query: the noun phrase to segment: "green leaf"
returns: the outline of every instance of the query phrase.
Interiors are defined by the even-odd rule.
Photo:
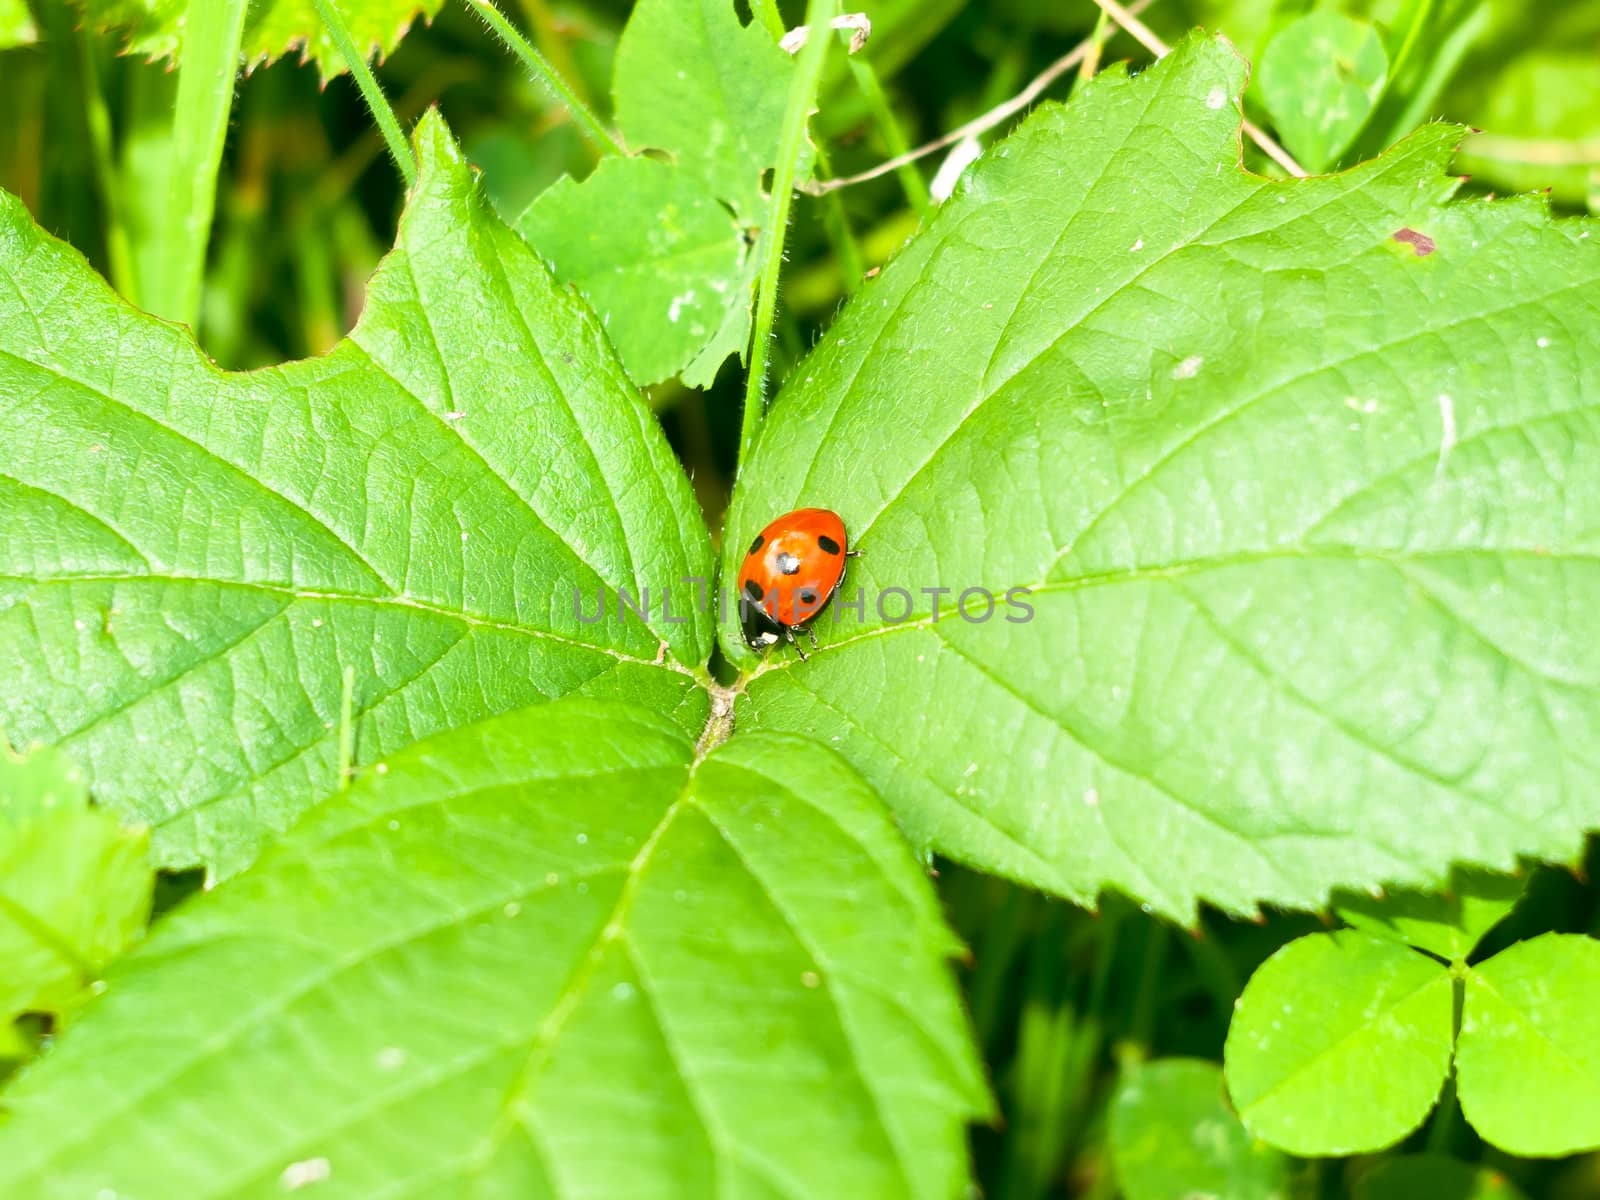
[[[1286,147],[1307,168],[1318,171],[1336,162],[1361,131],[1382,94],[1388,76],[1388,57],[1381,37],[1374,25],[1325,8],[1294,21],[1273,38],[1261,60],[1260,79],[1262,98]]]
[[[731,307],[743,313],[737,345],[722,347],[711,372],[731,350],[741,350],[749,319],[748,295],[755,261],[733,216],[700,179],[681,168],[645,157],[609,157],[582,184],[566,177],[540,195],[518,221],[517,229],[542,253],[560,280],[575,284],[597,311],[630,375],[641,384],[656,383],[679,373],[712,344]]]
[[[626,706],[569,700],[452,732],[404,751],[318,810],[250,871],[182,907],[109,976],[109,989],[56,1050],[9,1089],[0,1139],[0,1193],[42,1200],[90,1195],[239,1197],[318,1180],[317,1196],[622,1196],[953,1197],[965,1171],[962,1122],[989,1109],[946,958],[955,948],[928,883],[873,794],[837,757],[799,738],[739,737],[697,763],[688,739],[668,721]]]
[[[1237,1003],[1225,1048],[1226,1077],[1233,1102],[1246,1127],[1257,1136],[1287,1152],[1307,1156],[1365,1153],[1393,1144],[1419,1125],[1435,1102],[1450,1064],[1453,1002],[1451,976],[1437,962],[1386,939],[1350,931],[1301,937],[1279,950],[1254,973]]]
[[[672,163],[607,162],[581,183],[563,182],[535,202],[518,225],[552,263],[560,280],[575,283],[606,320],[607,328],[632,376],[643,384],[680,374],[689,387],[709,387],[729,354],[746,357],[755,284],[769,206],[761,175],[774,166],[794,63],[755,22],[742,26],[730,0],[643,0],[634,8],[618,45],[613,81],[617,120],[635,150],[650,148],[670,154]]]
[[[1594,1000],[1600,993],[1600,943],[1584,936],[1549,933],[1512,946],[1466,973],[1463,1019],[1457,1047],[1458,1090],[1464,1115],[1485,1140],[1514,1155],[1557,1156],[1600,1147],[1600,1011]]]
[[[0,1068],[8,1070],[18,1060],[29,1057],[35,1050],[32,1045],[14,1023],[0,1022]]]
[[[83,774],[63,755],[46,747],[20,757],[0,742],[0,1030],[15,1050],[10,1021],[23,1012],[61,1014],[72,1006],[105,965],[139,936],[149,916],[153,880],[144,830],[124,830],[110,813],[90,807]]]
[[[316,15],[314,0],[253,0],[247,13],[242,46],[243,60],[249,67],[273,61],[296,49],[304,60],[317,62],[325,78],[346,71],[342,55]],[[155,58],[181,60],[188,0],[75,0],[87,24],[100,29],[124,29],[127,51]],[[442,6],[444,0],[335,0],[356,46],[382,57],[392,52],[419,17],[430,21]]]
[[[1109,1148],[1115,1172],[1125,1200],[1169,1200],[1173,1197],[1210,1195],[1235,1200],[1280,1200],[1286,1193],[1287,1159],[1280,1153],[1253,1138],[1227,1104],[1220,1066],[1205,1060],[1162,1059],[1137,1067],[1125,1078],[1113,1100],[1109,1116]]]
[[[632,149],[652,148],[669,152],[679,166],[707,184],[747,224],[758,223],[767,205],[760,184],[761,173],[774,165],[794,62],[755,22],[741,26],[731,0],[639,0],[618,43],[613,85],[617,119]]]
[[[1337,915],[1353,927],[1433,952],[1450,961],[1465,960],[1484,935],[1514,909],[1526,886],[1527,878],[1477,871],[1459,871],[1453,874],[1449,892],[1394,891],[1381,897],[1357,896],[1339,900],[1336,906]]]
[[[913,839],[961,861],[1087,902],[1110,886],[1185,920],[1202,896],[1237,914],[1258,903],[1319,908],[1332,888],[1441,887],[1453,861],[1509,870],[1519,856],[1571,860],[1600,818],[1600,771],[1584,748],[1600,735],[1600,610],[1561,599],[1600,590],[1600,343],[1590,336],[1600,281],[1600,225],[1552,221],[1537,202],[1450,202],[1456,183],[1442,174],[1457,133],[1431,125],[1377,162],[1332,178],[1276,183],[1240,171],[1237,96],[1246,67],[1224,44],[1198,37],[1134,80],[1107,72],[1066,108],[1047,104],[968,172],[964,188],[850,305],[785,385],[740,476],[723,539],[725,579],[756,532],[776,515],[804,504],[835,508],[862,554],[817,629],[823,646],[804,664],[786,647],[758,660],[725,612],[722,645],[748,676],[739,715],[744,727],[804,731],[841,750],[893,806]],[[1031,588],[1025,607],[1002,603],[1010,588]]]
[[[64,746],[85,767],[97,799],[128,819],[149,822],[159,865],[207,864],[224,875],[248,862],[263,839],[336,787],[344,668],[353,670],[356,762],[368,762],[438,730],[571,692],[626,698],[699,729],[707,710],[699,673],[710,649],[709,617],[689,604],[683,577],[710,578],[710,546],[687,480],[586,305],[557,286],[524,242],[493,216],[441,120],[429,115],[417,134],[423,175],[354,333],[327,356],[252,373],[219,372],[184,331],[130,311],[71,250],[39,231],[15,198],[0,199],[0,526],[19,532],[0,545],[0,733]],[[649,621],[618,616],[617,589],[650,590]],[[610,615],[590,624],[600,592]]]
[[[1354,1200],[1523,1200],[1523,1194],[1499,1172],[1486,1167],[1477,1167],[1443,1155],[1423,1154],[1401,1156],[1378,1163],[1358,1178],[1353,1191]]]
[[[32,44],[37,40],[38,31],[27,4],[27,0],[0,0],[0,50]]]

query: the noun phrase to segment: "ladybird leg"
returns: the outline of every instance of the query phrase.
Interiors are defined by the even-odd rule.
[[[817,636],[813,626],[808,625],[805,630],[814,649],[818,646]]]
[[[788,641],[793,646],[802,662],[806,661],[807,657],[795,636],[793,627],[785,626],[784,631]]]
[[[853,558],[860,557],[863,553],[863,551],[859,549],[853,549],[846,552],[844,556],[846,558]]]

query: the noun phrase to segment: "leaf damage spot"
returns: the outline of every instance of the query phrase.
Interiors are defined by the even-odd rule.
[[[1171,376],[1174,380],[1184,380],[1193,378],[1198,374],[1204,363],[1204,358],[1198,355],[1194,355],[1186,358],[1172,369]]]
[[[1407,227],[1401,229],[1392,235],[1395,242],[1412,246],[1417,257],[1427,257],[1436,251],[1437,245],[1434,239],[1427,235]]]
[[[1205,102],[1209,110],[1220,110],[1227,102],[1227,90],[1220,84],[1210,89]]]
[[[281,1173],[279,1181],[283,1191],[293,1191],[326,1180],[332,1174],[329,1160],[325,1157],[318,1157],[288,1164]]]

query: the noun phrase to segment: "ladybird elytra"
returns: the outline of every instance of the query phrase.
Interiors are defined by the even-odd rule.
[[[850,551],[844,523],[837,513],[823,508],[803,508],[786,513],[768,524],[752,541],[738,572],[741,624],[747,643],[760,650],[784,638],[794,645],[802,660],[806,657],[795,638],[798,632],[808,633],[814,646],[817,638],[810,624],[833,596],[843,580],[846,559],[858,552]]]

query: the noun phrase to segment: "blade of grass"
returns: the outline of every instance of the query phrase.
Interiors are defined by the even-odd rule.
[[[763,269],[760,278],[744,404],[738,461],[741,468],[746,461],[765,412],[766,380],[777,299],[777,289],[795,183],[796,168],[808,118],[818,94],[826,52],[835,35],[827,32],[809,39],[798,55],[797,67],[790,86],[774,176]],[[808,0],[806,22],[813,30],[824,31],[836,10],[837,0]]]
[[[834,249],[842,284],[847,295],[856,292],[862,283],[866,267],[861,247],[852,227],[840,196],[835,192],[823,197],[823,216],[825,229]],[[832,175],[832,168],[825,147],[820,144],[816,147],[817,168],[825,175]]]
[[[153,230],[155,245],[147,278],[140,279],[141,301],[148,310],[172,320],[193,325],[198,316],[203,275],[215,205],[218,177],[241,57],[241,43],[248,0],[189,0],[185,15],[183,55],[171,121],[171,148],[165,188],[166,205]]]
[[[1112,30],[1109,12],[1102,7],[1099,11],[1096,24],[1090,38],[1090,49],[1080,66],[1077,79],[1073,89],[1074,93],[1091,80],[1098,71],[1105,44]]]
[[[149,308],[145,291],[161,267],[163,243],[159,233],[164,216],[166,190],[174,130],[172,120],[177,94],[177,74],[151,65],[128,60],[123,68],[123,86],[116,101],[118,141],[117,150],[118,215],[127,231],[131,256],[132,287],[125,294],[142,308]]]
[[[1409,36],[1401,52],[1404,58],[1391,69],[1389,91],[1356,148],[1361,157],[1373,157],[1435,115],[1438,98],[1490,27],[1492,14],[1488,0],[1451,6],[1438,15],[1426,35],[1427,56],[1420,59],[1412,52],[1417,42]],[[1396,84],[1408,84],[1403,94],[1396,96]],[[1408,67],[1415,68],[1402,79],[1400,72]]]
[[[847,64],[889,152],[892,160],[896,162],[895,173],[912,208],[922,217],[929,212],[932,203],[927,184],[909,156],[910,146],[871,63],[856,56],[849,56]]]
[[[490,0],[466,0],[469,7],[478,14],[511,52],[520,59],[534,77],[544,83],[569,112],[578,128],[601,154],[624,154],[623,148],[563,77],[550,63],[507,19]]]
[[[411,147],[402,130],[397,117],[385,97],[364,57],[358,53],[344,21],[333,0],[314,0],[318,15],[329,32],[369,107],[408,189],[416,183],[417,164]],[[202,4],[206,0],[194,0]]]
[[[35,111],[40,122],[37,202],[39,214],[52,231],[97,258],[100,252],[102,211],[96,200],[93,180],[95,172],[83,92],[75,83],[81,70],[81,54],[75,30],[76,12],[66,5],[52,4],[37,6],[40,35],[38,49],[0,54],[0,94],[7,98],[0,108],[7,120],[22,121],[22,113],[13,111],[7,87],[12,82],[11,58],[24,53],[43,66],[43,86],[38,95],[43,104]]]
[[[82,68],[81,78],[97,196],[102,210],[101,216],[112,283],[122,295],[135,303],[139,301],[127,228],[120,211],[120,196],[112,137],[112,124],[102,88],[98,59],[99,51],[96,38],[80,29],[78,39],[78,47]]]

